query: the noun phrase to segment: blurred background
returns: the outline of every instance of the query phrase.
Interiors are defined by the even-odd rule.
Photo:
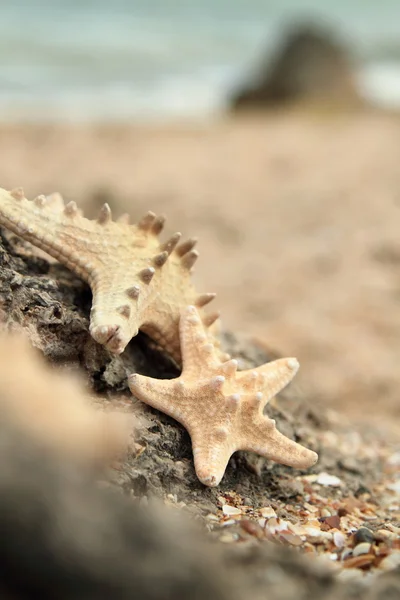
[[[199,291],[216,291],[225,327],[254,337],[276,352],[299,357],[302,368],[298,380],[310,396],[361,417],[379,408],[386,414],[399,414],[400,352],[400,2],[394,0],[205,0],[201,2],[170,0],[45,0],[0,2],[0,186],[10,188],[23,185],[28,197],[57,190],[82,205],[90,218],[106,200],[117,214],[127,210],[136,218],[149,209],[167,214],[170,230],[181,230],[186,236],[198,235],[200,256],[195,276]]]
[[[0,27],[0,110],[7,119],[78,120],[142,118],[153,119],[188,116],[203,117],[221,113],[228,105],[231,92],[262,58],[270,57],[281,40],[283,27],[300,20],[324,22],[342,37],[358,63],[355,73],[361,92],[368,98],[386,106],[400,107],[400,3],[395,0],[264,0],[115,0],[16,0],[2,3]]]

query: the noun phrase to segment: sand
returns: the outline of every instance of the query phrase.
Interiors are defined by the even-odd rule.
[[[224,327],[255,337],[275,351],[298,358],[302,366],[296,383],[316,402],[325,402],[360,418],[378,415],[399,415],[400,350],[400,119],[394,115],[373,113],[338,115],[295,113],[277,113],[261,117],[225,119],[205,124],[180,123],[165,125],[28,125],[1,125],[0,130],[0,186],[8,188],[22,185],[28,197],[57,190],[86,208],[87,215],[92,217],[105,198],[111,205],[116,215],[127,210],[135,217],[150,209],[168,215],[168,230],[199,237],[200,258],[194,275],[200,291],[217,291],[215,307],[221,309]]]

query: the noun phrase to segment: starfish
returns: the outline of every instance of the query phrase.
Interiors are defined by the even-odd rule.
[[[213,293],[197,294],[191,281],[191,272],[199,253],[194,249],[197,239],[190,239],[180,243],[181,234],[177,232],[164,242],[160,242],[158,235],[163,229],[165,218],[149,212],[136,224],[129,224],[127,216],[123,215],[117,222],[113,221],[109,204],[103,204],[96,222],[85,218],[73,200],[65,206],[61,196],[57,193],[49,197],[39,196],[32,201],[26,200],[22,188],[16,188],[10,192],[0,188],[0,224],[42,249],[65,265],[72,271],[90,284],[93,295],[90,323],[90,333],[97,342],[104,345],[113,353],[120,354],[140,329],[147,334],[179,364],[180,360],[179,327],[180,312],[185,305],[195,304],[200,310],[215,297]],[[218,312],[202,316],[205,327],[210,328],[219,316]]]
[[[287,438],[276,429],[275,421],[263,415],[263,410],[268,401],[286,386],[297,372],[299,365],[295,358],[279,359],[265,364],[255,369],[237,372],[237,360],[221,361],[214,345],[210,343],[198,311],[195,306],[188,306],[181,312],[180,331],[183,367],[180,377],[170,380],[159,380],[137,374],[129,375],[129,385],[132,392],[138,399],[171,416],[187,429],[191,437],[196,474],[203,484],[213,487],[220,483],[231,455],[238,450],[248,450],[280,463],[297,468],[307,468],[316,463],[318,457],[316,453]]]

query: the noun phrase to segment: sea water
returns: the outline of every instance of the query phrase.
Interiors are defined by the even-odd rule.
[[[0,0],[0,120],[65,120],[69,121],[184,118],[207,118],[225,110],[231,92],[244,78],[248,78],[260,62],[272,54],[286,27],[294,23],[308,21],[321,22],[339,35],[354,56],[360,89],[364,95],[382,105],[400,108],[400,0],[226,0]]]

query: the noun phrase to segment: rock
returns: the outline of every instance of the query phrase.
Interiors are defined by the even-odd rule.
[[[94,600],[140,598],[144,600],[160,600],[168,598],[225,600],[242,597],[229,582],[228,573],[224,572],[219,550],[209,545],[197,529],[193,529],[184,517],[162,507],[143,507],[111,489],[100,489],[90,473],[80,465],[61,459],[42,447],[30,436],[2,418],[0,424],[0,548],[2,564],[0,580],[1,597],[23,600],[34,597],[70,600],[77,598],[90,598]]]
[[[266,60],[254,82],[239,89],[232,98],[231,105],[234,110],[249,109],[260,109],[297,103],[314,104],[330,107],[358,107],[363,104],[357,88],[352,64],[347,52],[333,35],[321,27],[307,25],[294,28],[285,35],[283,44],[271,62]]]
[[[353,535],[354,544],[357,545],[364,543],[372,544],[374,542],[375,536],[374,538],[374,533],[369,529],[365,527],[360,527]]]
[[[362,542],[364,543],[361,543],[356,546],[355,547],[353,551],[353,556],[360,556],[365,554],[369,554],[371,549],[371,544],[367,542]]]

